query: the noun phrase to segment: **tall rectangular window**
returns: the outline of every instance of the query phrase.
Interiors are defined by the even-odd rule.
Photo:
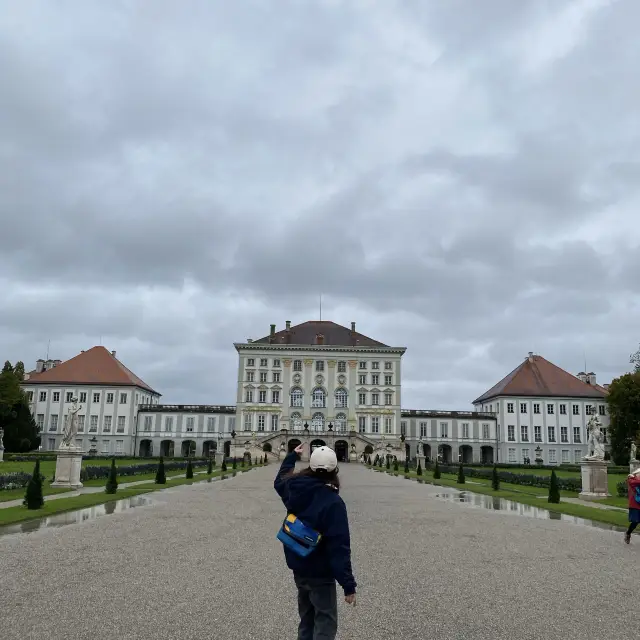
[[[568,428],[565,426],[561,426],[560,429],[561,438],[561,442],[566,443],[568,442]]]
[[[362,392],[361,391],[358,395],[358,403],[361,405],[366,405],[366,393]]]
[[[540,404],[538,403],[534,403],[533,406],[533,413],[536,414],[540,414]]]
[[[490,438],[490,425],[485,423],[482,426],[483,439],[485,440],[489,440]]]
[[[385,385],[389,386],[392,385],[392,375],[388,374],[385,374]]]
[[[441,434],[441,438],[448,438],[448,423],[444,422],[443,421],[440,425]]]
[[[365,433],[366,431],[366,417],[361,415],[358,419],[359,432],[361,433]]]
[[[464,439],[468,439],[469,437],[469,423],[462,423],[462,438]]]
[[[117,433],[124,433],[125,429],[126,417],[124,416],[119,416],[117,422]]]
[[[50,424],[49,431],[56,431],[58,426],[58,414],[52,414],[50,417]]]
[[[189,416],[186,420],[186,431],[189,432],[194,432],[195,419],[193,416]]]
[[[515,425],[508,425],[508,441],[515,441]]]
[[[78,430],[79,434],[84,432],[85,424],[85,415],[83,414],[79,414],[78,417]]]
[[[97,415],[92,415],[90,418],[90,425],[89,432],[97,432],[98,424],[98,419],[99,419]]]
[[[547,414],[549,415],[553,415],[554,413],[554,405],[552,404],[547,404]]]
[[[324,361],[320,360],[319,360],[317,361],[316,362],[316,372],[323,372],[324,370]]]
[[[303,364],[302,360],[295,360],[293,363],[293,370],[299,372],[301,372],[303,368]]]
[[[147,432],[151,431],[152,421],[152,416],[145,416],[144,419],[144,424],[143,429],[146,433]]]
[[[377,393],[372,393],[372,405],[378,405],[379,403],[379,394]]]
[[[574,452],[574,463],[580,463],[582,458],[582,452],[580,449],[576,449]]]
[[[585,414],[588,416],[595,414],[595,407],[592,406],[587,404],[585,407]]]
[[[601,416],[605,416],[606,414],[606,406],[602,404],[598,406],[599,410],[599,415]]]
[[[244,416],[244,428],[247,432],[252,430],[252,414],[250,413],[245,413]]]
[[[507,403],[507,413],[514,413],[514,403]]]
[[[42,430],[44,426],[44,414],[37,414],[36,424],[38,429],[38,432],[42,431]]]
[[[376,434],[379,433],[379,417],[377,416],[372,416],[371,419],[371,432]]]
[[[280,378],[280,372],[273,372],[272,377],[273,375],[273,381],[274,383],[278,383],[281,381]]]
[[[278,368],[282,365],[281,364],[280,359],[274,359],[273,362],[273,367]]]
[[[392,405],[393,403],[393,394],[390,392],[385,392],[385,405]]]
[[[173,430],[173,418],[172,416],[168,416],[166,417],[165,418],[165,432],[172,432]]]
[[[119,398],[119,404],[127,404],[127,398],[128,394],[126,393],[120,393]]]
[[[377,370],[381,367],[379,367],[379,363],[378,361],[374,361],[373,363],[372,361],[372,369]]]
[[[265,403],[266,401],[266,397],[267,393],[266,390],[260,390],[259,393],[259,403]]]
[[[104,416],[103,421],[103,432],[106,433],[110,433],[111,431],[112,420],[112,416]]]
[[[98,392],[94,392],[93,395],[93,403],[99,403],[100,401],[100,393]]]
[[[385,426],[384,430],[385,434],[391,434],[392,424],[392,418],[386,415],[385,420]]]
[[[260,366],[263,367],[267,367],[268,365],[268,359],[266,358],[261,358],[260,362]]]
[[[123,454],[124,445],[124,441],[122,440],[116,440],[116,444],[115,453],[121,454],[122,452]]]
[[[392,370],[393,364],[392,366],[392,362],[388,361],[386,362],[385,363],[385,370]]]
[[[268,373],[266,372],[260,372],[260,381],[261,383],[265,383],[268,381],[267,378]]]
[[[564,464],[569,463],[569,457],[570,453],[569,450],[562,450],[561,453],[561,462]]]
[[[425,438],[427,437],[427,429],[428,423],[426,422],[420,422],[420,437]]]
[[[110,441],[107,439],[103,440],[102,439],[102,444],[101,453],[105,454],[110,452]]]
[[[273,390],[272,393],[272,403],[280,403],[280,391],[278,390]]]
[[[271,431],[275,431],[278,429],[279,417],[277,414],[272,414],[271,417]]]
[[[521,425],[521,441],[524,442],[529,442],[528,426],[526,425]]]
[[[360,361],[359,364],[359,369],[362,370],[366,370],[367,368],[367,362],[365,361]]]
[[[60,398],[60,392],[53,392],[53,396],[52,400],[55,404],[55,402],[59,402]]]
[[[45,402],[47,396],[46,391],[41,391],[39,394],[39,401],[41,402]]]
[[[87,402],[87,392],[82,392],[80,393],[79,402],[83,404]]]
[[[254,372],[252,371],[247,371],[246,376],[248,377],[246,378],[248,382],[253,382],[254,380]]]
[[[247,361],[247,367],[254,367],[255,365],[255,359],[253,358],[248,358]]]
[[[400,427],[401,433],[401,435],[405,435],[406,437],[406,423],[405,421],[401,421]]]
[[[261,414],[262,415],[258,415],[258,431],[265,431],[265,424],[266,420],[265,415]]]
[[[379,383],[379,374],[372,374],[372,384],[374,385],[378,385]]]
[[[565,410],[567,409],[566,404],[560,404],[559,407],[559,411],[560,415],[566,415],[567,411]]]
[[[73,396],[73,392],[66,392],[66,402],[68,403],[72,402]]]
[[[207,419],[207,432],[214,432],[215,430],[215,417],[210,415]]]
[[[520,413],[522,414],[526,414],[527,412],[527,404],[525,403],[520,403]]]
[[[522,456],[523,462],[528,460],[529,458],[529,449],[525,448],[526,449],[522,449]]]
[[[367,374],[359,374],[359,384],[367,384]]]
[[[534,425],[534,434],[535,442],[542,442],[541,426],[540,425],[536,425],[535,427]]]
[[[573,404],[572,408],[572,412],[574,416],[580,415],[579,406],[578,404]]]
[[[581,443],[581,428],[579,427],[574,427],[573,430],[573,434],[574,442],[577,443]]]
[[[516,461],[516,449],[514,448],[509,448],[508,451],[508,462],[511,463],[515,463]]]
[[[114,400],[114,393],[107,393],[106,396],[106,403],[109,404],[113,404]]]
[[[556,442],[555,430],[555,426],[549,426],[548,429],[548,441],[551,442]]]
[[[250,403],[254,402],[253,401],[253,390],[247,389],[245,392],[245,402]]]
[[[337,369],[339,373],[345,373],[346,371],[346,361],[338,361],[337,365]]]

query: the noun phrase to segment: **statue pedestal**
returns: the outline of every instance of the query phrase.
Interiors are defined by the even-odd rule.
[[[636,471],[640,468],[640,460],[631,460],[629,464],[630,473],[634,473]],[[0,462],[2,458],[1,455],[1,451],[0,453]]]
[[[425,468],[425,463],[426,459],[424,455],[418,455],[417,457],[417,461],[416,466],[420,465],[421,468],[424,472]]]
[[[59,449],[57,452],[55,479],[51,486],[76,489],[84,487],[80,480],[80,476],[83,452],[79,449],[73,448],[67,449]]]
[[[216,451],[215,454],[215,462],[217,467],[220,468],[224,459],[224,452],[220,452]]]
[[[582,490],[578,497],[584,500],[592,500],[609,497],[608,487],[607,472],[608,462],[603,460],[589,460],[583,459],[581,462],[581,468]]]
[[[4,448],[1,444],[0,447],[0,462],[3,462]]]

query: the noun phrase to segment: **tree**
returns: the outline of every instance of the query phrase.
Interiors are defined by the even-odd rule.
[[[417,476],[422,476],[423,473],[421,465],[420,459],[418,459],[418,463],[416,471]]]
[[[464,472],[463,466],[461,463],[459,466],[458,472],[457,483],[460,484],[465,484],[466,480]]]
[[[192,479],[194,474],[193,473],[193,469],[191,459],[188,459],[185,475],[186,479]]]
[[[163,458],[161,455],[158,465],[155,480],[155,484],[166,484],[166,478]]]
[[[226,459],[223,458],[223,460],[221,466],[221,470],[222,472],[226,472],[227,470]]]
[[[434,479],[439,479],[441,478],[441,474],[439,466],[438,460],[436,459],[434,471],[433,476]]]
[[[212,459],[210,456],[208,460],[207,473],[209,475],[211,475],[213,470],[212,463]]]
[[[116,494],[118,486],[116,465],[115,458],[112,458],[111,468],[107,482],[105,488],[105,492],[108,494]]]
[[[640,346],[639,349],[633,354],[631,354],[630,359],[630,363],[634,365],[634,372],[636,373],[640,373]]]
[[[35,464],[32,476],[28,483],[23,504],[30,510],[40,509],[44,504],[43,492],[42,487],[43,481],[43,477],[40,472],[40,462],[38,459]]]
[[[557,477],[554,469],[552,472],[549,487],[548,502],[556,504],[560,502],[560,495]]]
[[[19,382],[21,382],[24,380],[25,370],[24,364],[22,361],[18,361],[14,367],[13,370],[14,375],[15,375]]]
[[[399,467],[397,457],[396,459],[395,457],[393,465],[393,469],[396,473],[399,469]]]
[[[494,463],[494,465],[492,473],[492,489],[497,492],[500,488],[500,479],[498,473],[497,467]]]
[[[30,411],[28,400],[20,385],[24,375],[24,365],[19,362],[14,369],[7,360],[0,374],[0,426],[4,431],[4,446],[7,452],[21,453],[36,449],[40,443],[37,426]]]
[[[405,457],[404,470],[404,472],[405,474],[409,473],[409,462],[408,457]]]
[[[636,441],[640,427],[640,372],[623,375],[613,380],[608,389],[607,401],[610,417],[610,427],[609,432],[612,458],[616,465],[627,465],[631,443]]]

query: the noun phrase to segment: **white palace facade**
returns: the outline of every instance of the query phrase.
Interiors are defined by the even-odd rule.
[[[606,389],[596,384],[594,374],[571,374],[530,353],[522,364],[473,403],[475,411],[405,410],[401,408],[402,359],[407,348],[387,346],[356,331],[355,322],[349,328],[327,321],[310,321],[292,327],[288,321],[281,332],[273,324],[267,337],[233,344],[239,356],[235,405],[160,405],[160,394],[124,366],[113,353],[100,346],[84,351],[67,361],[38,361],[36,370],[26,375],[23,385],[42,436],[42,449],[55,450],[60,441],[66,413],[73,397],[82,405],[77,443],[86,451],[101,455],[154,456],[207,456],[216,451],[231,455],[256,455],[264,450],[274,455],[302,443],[306,456],[313,447],[324,443],[334,447],[340,460],[358,459],[364,452],[413,457],[420,451],[431,460],[438,456],[443,462],[519,462],[540,459],[547,464],[573,462],[586,453],[586,422],[596,412],[607,429]]]

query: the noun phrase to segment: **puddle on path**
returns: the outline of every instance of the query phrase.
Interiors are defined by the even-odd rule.
[[[436,498],[452,502],[462,503],[472,507],[498,511],[504,511],[514,515],[542,519],[558,520],[584,526],[588,526],[613,531],[624,532],[624,528],[614,525],[595,521],[548,510],[541,508],[516,502],[502,498],[464,491],[436,494]]]
[[[146,496],[140,495],[124,499],[111,501],[106,503],[73,511],[66,512],[38,519],[31,520],[21,523],[0,527],[0,536],[34,532],[41,529],[59,527],[94,520],[100,517],[122,512],[133,508],[153,504],[153,500]]]

